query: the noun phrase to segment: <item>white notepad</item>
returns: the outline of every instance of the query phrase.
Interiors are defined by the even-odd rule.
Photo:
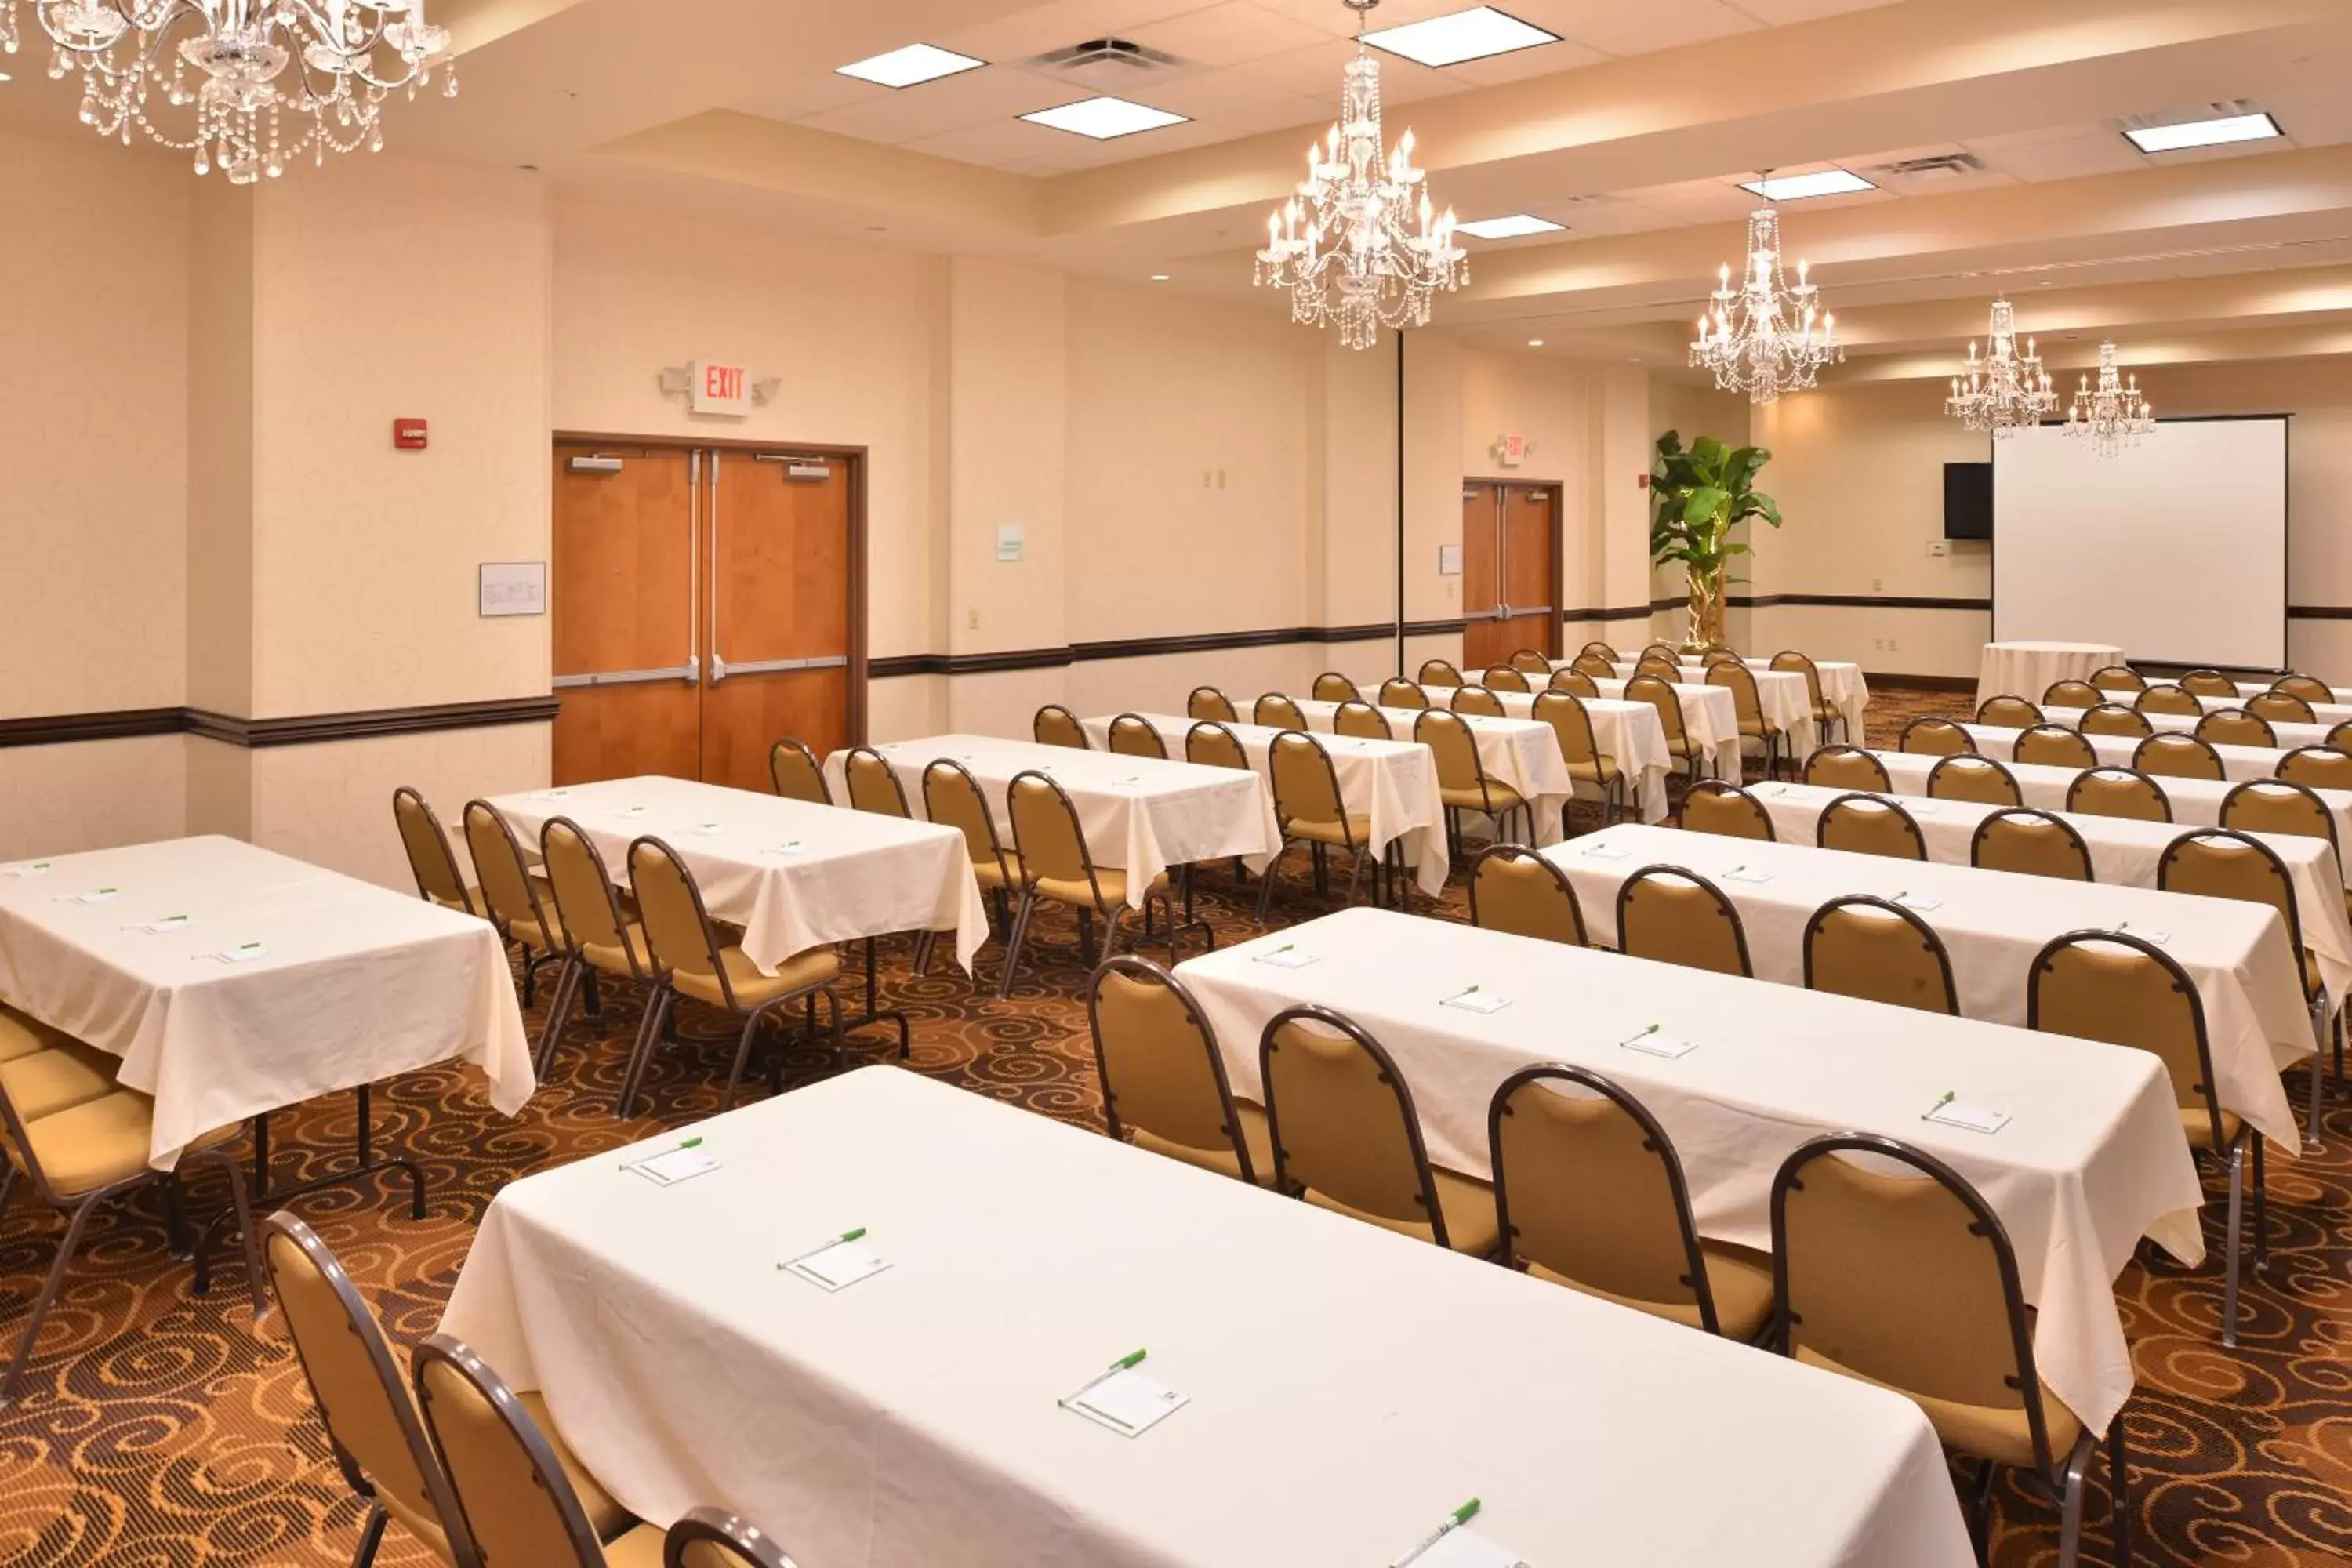
[[[128,928],[144,934],[154,935],[171,934],[186,929],[191,923],[191,917],[184,914],[164,917]]]
[[[1697,1042],[1654,1031],[1647,1031],[1619,1042],[1622,1047],[1672,1059],[1677,1059],[1696,1048]]]
[[[1580,853],[1586,857],[1602,858],[1624,858],[1628,852],[1618,845],[1601,843],[1588,846]]]
[[[2127,923],[2116,928],[2117,934],[2132,936],[2159,946],[2168,943],[2169,932],[2159,929],[2135,927]]]
[[[761,853],[773,855],[795,855],[803,852],[803,846],[801,841],[793,840],[764,848]]]
[[[1481,989],[1476,991],[1443,998],[1440,1005],[1482,1015],[1492,1015],[1511,1005],[1510,999],[1499,994]]]
[[[719,1169],[719,1163],[702,1148],[698,1147],[676,1149],[631,1162],[625,1168],[658,1185],[668,1186]]]
[[[1319,955],[1287,946],[1255,956],[1255,962],[1288,969],[1302,968],[1318,962]]]
[[[1938,808],[1936,799],[1926,797],[1909,797],[1901,803],[1914,816],[1935,814]]]
[[[1926,912],[1940,908],[1942,900],[1924,895],[1906,893],[1892,900],[1901,907],[1920,912]]]
[[[536,792],[533,798],[551,800],[568,798],[572,792],[568,788],[560,787]]]
[[[788,1263],[785,1269],[829,1291],[837,1291],[889,1268],[888,1261],[854,1243],[837,1242]]]
[[[21,879],[45,875],[52,869],[52,863],[47,861],[36,861],[8,868],[6,873],[9,877]]]
[[[266,945],[258,941],[240,944],[205,955],[225,964],[239,964],[254,962],[266,956],[268,952]]]
[[[1411,1568],[1532,1568],[1526,1560],[1465,1526],[1451,1531],[1412,1561]]]
[[[643,816],[647,809],[643,805],[635,805],[612,809],[607,815],[622,818],[635,818]]]
[[[1092,1386],[1059,1401],[1062,1406],[1129,1437],[1140,1434],[1188,1403],[1190,1397],[1127,1369],[1114,1373]]]
[[[1927,1113],[1923,1120],[1977,1132],[1989,1134],[1998,1132],[2012,1120],[2008,1113],[1984,1107],[1975,1106],[1956,1100],[1948,1102]]]
[[[1721,873],[1721,879],[1757,884],[1767,883],[1773,879],[1771,872],[1751,867],[1741,867]]]
[[[80,893],[64,896],[67,900],[80,904],[92,905],[110,901],[119,897],[119,889],[111,887],[88,890]]]
[[[725,825],[715,822],[703,822],[684,830],[689,834],[698,836],[714,836],[727,832]]]

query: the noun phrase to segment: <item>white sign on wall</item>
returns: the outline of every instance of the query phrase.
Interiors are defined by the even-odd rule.
[[[1457,543],[1440,544],[1438,571],[1441,575],[1449,576],[1460,575],[1463,568],[1463,547]]]
[[[1000,562],[1017,562],[1023,559],[1025,538],[1024,527],[1016,524],[1000,525],[996,532],[996,559]]]
[[[479,615],[484,617],[540,616],[547,612],[546,563],[542,562],[484,563],[478,568]]]

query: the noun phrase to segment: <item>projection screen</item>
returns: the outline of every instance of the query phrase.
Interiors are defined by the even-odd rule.
[[[2144,442],[2108,458],[2057,426],[2036,426],[1994,441],[1993,639],[2114,643],[2137,661],[2272,670],[2286,664],[2287,419],[2264,417],[2161,420]]]

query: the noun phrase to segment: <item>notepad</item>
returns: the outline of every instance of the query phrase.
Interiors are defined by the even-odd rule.
[[[1128,1369],[1120,1371],[1058,1402],[1064,1407],[1128,1436],[1138,1436],[1188,1403],[1190,1397]]]
[[[795,855],[803,852],[803,847],[801,841],[793,840],[778,845],[767,847],[761,853],[773,855]]]
[[[607,815],[616,817],[626,818],[635,818],[643,816],[647,809],[643,805],[635,805],[611,809]]]
[[[7,868],[6,876],[22,879],[45,875],[52,869],[52,862],[37,861]]]
[[[829,1291],[837,1291],[888,1268],[888,1261],[856,1244],[838,1242],[788,1263],[785,1269]]]
[[[2115,928],[2116,934],[2132,936],[2159,946],[2168,944],[2170,932],[2159,929],[2134,927],[2126,923]]]
[[[80,904],[92,905],[110,901],[119,896],[119,889],[109,887],[65,896],[67,900]]]
[[[1915,816],[1937,814],[1938,807],[1937,802],[1932,798],[1921,797],[1909,797],[1901,804]]]
[[[699,1146],[693,1148],[678,1148],[630,1162],[625,1168],[661,1186],[675,1184],[719,1168],[717,1160]]]
[[[1303,968],[1318,961],[1319,955],[1290,946],[1285,947],[1255,956],[1255,962],[1287,969]]]
[[[1758,884],[1768,883],[1773,879],[1772,874],[1766,870],[1751,867],[1742,867],[1725,871],[1720,874],[1722,879]]]
[[[697,836],[714,836],[727,832],[725,825],[714,821],[697,824],[686,829],[687,833]]]
[[[1441,999],[1441,1005],[1482,1015],[1492,1015],[1511,1005],[1510,999],[1499,994],[1481,989]]]
[[[152,921],[134,925],[128,929],[150,935],[161,935],[169,934],[186,929],[191,922],[191,917],[183,914],[164,917]]]
[[[1622,1047],[1672,1059],[1677,1059],[1696,1048],[1697,1042],[1652,1031],[1645,1032],[1618,1042]]]
[[[551,800],[568,798],[572,792],[568,788],[558,787],[534,793],[533,798]]]
[[[257,941],[237,945],[205,955],[225,964],[239,964],[254,962],[267,955],[268,950],[264,943]]]
[[[1906,893],[1892,900],[1899,906],[1919,912],[1927,912],[1941,907],[1941,900],[1926,895]]]
[[[1620,846],[1605,843],[1597,843],[1586,847],[1580,853],[1586,857],[1602,858],[1625,858],[1628,852]]]
[[[1527,1560],[1466,1527],[1457,1527],[1411,1560],[1411,1568],[1532,1568]]]
[[[1997,1133],[2012,1120],[2008,1113],[1955,1100],[1948,1102],[1925,1114],[1922,1120],[1986,1134]]]

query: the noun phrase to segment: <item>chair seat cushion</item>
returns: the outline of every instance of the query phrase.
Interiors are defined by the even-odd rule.
[[[650,959],[641,927],[632,919],[619,930],[624,946],[583,942],[581,948],[582,955],[592,967],[625,978],[650,967]]]
[[[2178,1111],[2181,1126],[2192,1149],[2200,1149],[2220,1152],[2235,1144],[2243,1126],[2242,1119],[2238,1113],[2225,1110],[2219,1115],[2223,1143],[2217,1150],[2212,1140],[2212,1120],[2205,1109],[2183,1107]]]
[[[1478,811],[1492,809],[1496,812],[1517,808],[1524,803],[1518,792],[1507,784],[1489,778],[1484,793],[1475,788],[1441,788],[1440,795],[1444,805],[1448,807]]]
[[[1621,775],[1621,769],[1614,760],[1605,757],[1600,757],[1591,761],[1569,762],[1566,765],[1571,778],[1580,782],[1607,784],[1615,782]]]
[[[1003,865],[992,859],[979,859],[972,863],[975,877],[982,889],[1019,886],[1021,881],[1021,862],[1017,852],[1006,847],[1002,850]]]
[[[1095,869],[1096,883],[1100,891],[1101,904],[1097,907],[1093,892],[1085,880],[1039,877],[1033,887],[1039,897],[1083,908],[1115,910],[1130,902],[1125,869],[1097,866]],[[1170,884],[1165,872],[1155,878],[1146,894],[1165,890]]]
[[[559,928],[552,936],[539,921],[527,917],[511,919],[508,923],[508,933],[510,939],[540,952],[561,952],[567,945]],[[555,924],[551,908],[549,924]]]
[[[616,1539],[604,1543],[603,1557],[607,1568],[664,1568],[667,1531],[650,1523],[638,1523]]]
[[[454,1563],[455,1559],[439,1521],[421,1510],[411,1507],[387,1489],[378,1488],[377,1498],[393,1519],[414,1538],[427,1547],[441,1563]]]
[[[152,1101],[144,1094],[120,1089],[27,1124],[26,1131],[31,1152],[53,1192],[61,1198],[82,1194],[146,1172],[152,1132]],[[235,1136],[238,1129],[233,1126],[208,1132],[187,1146],[191,1152],[211,1148]]]
[[[1492,1186],[1440,1168],[1432,1168],[1440,1208],[1445,1219],[1450,1249],[1475,1256],[1490,1254],[1500,1241]],[[1308,1203],[1427,1242],[1434,1242],[1434,1227],[1427,1222],[1399,1219],[1358,1209],[1311,1187],[1303,1194]]]
[[[28,1124],[114,1092],[118,1059],[86,1046],[69,1043],[0,1062],[0,1089],[21,1120]]]
[[[1230,1148],[1200,1148],[1171,1140],[1141,1128],[1129,1128],[1135,1146],[1236,1179],[1241,1175],[1239,1161]],[[1238,1100],[1234,1107],[1257,1185],[1273,1186],[1274,1160],[1265,1116],[1261,1107]]]
[[[583,1511],[599,1540],[609,1542],[639,1523],[589,1472],[563,1439],[542,1396],[538,1392],[525,1392],[517,1396],[533,1422],[549,1441],[564,1473],[582,1503]]]
[[[832,981],[839,974],[838,956],[831,946],[818,947],[785,959],[773,975],[763,974],[740,947],[723,948],[719,956],[737,1006],[748,1010]],[[715,977],[680,970],[673,973],[670,982],[681,994],[719,1006],[727,1001]]]
[[[1769,1259],[1759,1263],[1751,1254],[1703,1240],[1701,1244],[1716,1308],[1718,1331],[1724,1338],[1751,1341],[1769,1319],[1775,1300]],[[1657,1301],[1617,1294],[1573,1279],[1530,1258],[1525,1268],[1530,1276],[1693,1328],[1705,1327],[1696,1300]]]
[[[12,1007],[0,1004],[0,1063],[74,1042],[72,1037]]]
[[[1360,847],[1369,845],[1370,831],[1370,818],[1366,816],[1350,816],[1344,826],[1337,821],[1318,822],[1294,818],[1284,820],[1283,830],[1286,837],[1304,839],[1330,846]]]
[[[2024,1406],[1985,1406],[1937,1398],[1881,1382],[1801,1344],[1796,1360],[1906,1395],[1923,1410],[1945,1447],[1967,1455],[2011,1466],[2032,1468],[2037,1464]],[[2044,1385],[2041,1392],[2050,1448],[2053,1459],[2062,1464],[2082,1433],[2080,1419]]]

